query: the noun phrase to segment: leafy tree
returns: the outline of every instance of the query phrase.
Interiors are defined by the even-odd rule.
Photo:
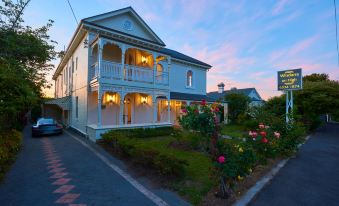
[[[50,86],[46,80],[46,76],[53,67],[50,63],[55,57],[56,53],[54,49],[54,41],[51,40],[47,33],[51,27],[53,22],[51,20],[44,26],[34,29],[29,26],[24,26],[23,12],[31,0],[19,0],[15,3],[9,0],[2,0],[2,4],[0,7],[0,13],[1,17],[0,22],[0,87],[2,92],[0,94],[0,129],[7,129],[15,126],[20,116],[34,106],[39,104],[43,96],[42,89]]]
[[[224,96],[225,99],[228,103],[229,113],[229,117],[231,121],[232,122],[236,122],[237,118],[238,120],[239,115],[244,114],[246,111],[250,102],[250,98],[247,96],[243,94],[234,92],[235,93],[231,93]]]
[[[329,81],[329,75],[324,73],[320,74],[316,73],[312,73],[314,74],[304,76],[303,79],[304,83],[306,81],[316,82],[321,81]]]

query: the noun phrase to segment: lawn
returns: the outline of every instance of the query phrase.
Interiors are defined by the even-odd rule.
[[[248,132],[245,128],[245,126],[244,125],[236,124],[228,124],[226,125],[222,125],[221,132],[222,135],[225,135],[236,138],[242,138],[246,136]]]

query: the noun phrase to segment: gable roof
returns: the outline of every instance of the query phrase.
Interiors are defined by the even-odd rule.
[[[215,99],[221,99],[228,95],[232,93],[238,93],[243,94],[247,96],[249,96],[253,90],[256,93],[259,98],[251,98],[251,101],[263,101],[259,94],[255,88],[245,88],[243,89],[238,89],[226,90],[222,93],[217,92],[219,91],[211,92],[207,93],[207,97],[208,96]]]
[[[160,52],[170,56],[173,58],[174,58],[186,61],[200,65],[207,67],[212,67],[212,66],[208,64],[196,59],[181,53],[174,50],[173,50],[166,48],[162,48],[160,51]]]
[[[130,13],[141,25],[145,27],[148,32],[153,36],[153,38],[157,40],[157,42],[153,42],[153,43],[157,43],[162,46],[165,46],[165,44],[156,34],[147,24],[137,13],[131,6],[128,7],[112,11],[97,15],[89,17],[82,19],[82,22],[93,24],[96,26],[103,27],[103,26],[97,24],[93,21],[98,21],[104,19],[105,19],[118,15],[125,13]],[[143,40],[147,40],[127,33],[125,32],[121,32],[111,28],[107,28],[107,27],[104,29],[114,30],[114,31],[119,33],[123,33],[128,36],[130,36],[134,38],[138,38]]]

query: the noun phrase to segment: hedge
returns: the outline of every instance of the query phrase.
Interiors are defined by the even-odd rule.
[[[15,161],[16,155],[20,149],[22,144],[22,133],[19,132],[15,130],[10,130],[12,131],[1,131],[0,134],[0,181],[2,181],[5,175],[11,164]]]
[[[112,130],[108,132],[110,134],[114,136],[115,135],[123,134],[124,136],[132,138],[142,138],[153,137],[166,136],[171,134],[174,132],[174,128],[172,127],[158,127],[156,128],[144,128],[128,129],[124,129]]]
[[[137,137],[146,137],[146,133],[148,137],[155,136],[156,132],[160,131],[158,134],[162,135],[167,134],[171,131],[174,131],[169,127],[164,128],[144,129],[120,130],[116,130],[108,132],[102,135],[103,141],[108,145],[112,147],[118,153],[128,158],[132,159],[133,163],[152,169],[157,172],[161,175],[178,178],[184,176],[185,172],[185,168],[188,164],[186,160],[180,159],[171,154],[162,153],[159,149],[145,145],[137,144]]]

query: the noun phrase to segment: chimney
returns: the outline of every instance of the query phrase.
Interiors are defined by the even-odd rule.
[[[224,92],[224,88],[225,84],[222,82],[217,85],[218,87],[218,93],[223,93]]]

